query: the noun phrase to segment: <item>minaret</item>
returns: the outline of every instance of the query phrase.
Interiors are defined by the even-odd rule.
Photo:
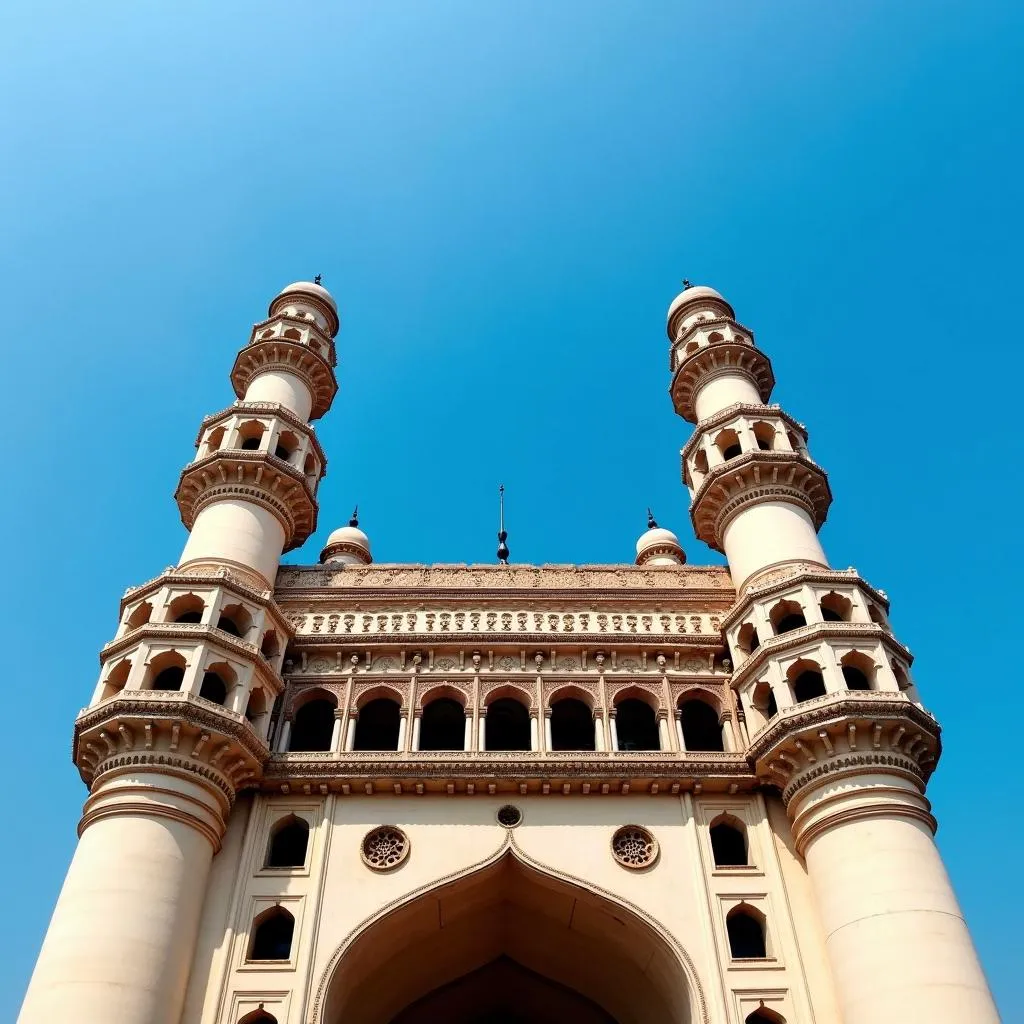
[[[667,328],[671,343],[672,397],[677,413],[697,427],[682,453],[684,480],[692,496],[691,513],[697,536],[727,556],[738,599],[723,624],[735,667],[731,683],[740,696],[749,732],[749,755],[764,783],[778,788],[791,820],[795,848],[804,859],[814,890],[844,1024],[903,1024],[911,1019],[996,1024],[998,1015],[961,912],[933,839],[936,824],[924,792],[939,753],[939,726],[920,703],[909,674],[911,656],[889,628],[886,597],[851,570],[831,570],[817,536],[832,499],[825,473],[808,455],[806,429],[769,399],[774,383],[771,364],[721,294],[706,287],[687,287],[670,305]]]
[[[101,675],[90,705],[76,718],[73,758],[90,790],[79,826],[80,839],[49,927],[19,1018],[22,1024],[45,1024],[64,1019],[140,1024],[179,1024],[211,860],[219,849],[237,792],[257,782],[267,756],[270,711],[283,686],[280,669],[291,628],[273,601],[273,584],[282,552],[301,544],[316,527],[316,489],[327,465],[309,421],[326,413],[336,392],[334,338],[340,325],[334,300],[319,283],[299,282],[282,290],[237,357],[231,377],[239,401],[202,422],[196,457],[182,473],[175,497],[190,535],[177,567],[125,594],[116,637],[101,651]]]

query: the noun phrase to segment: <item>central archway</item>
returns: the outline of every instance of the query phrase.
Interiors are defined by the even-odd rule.
[[[412,897],[358,931],[336,955],[316,1021],[320,1024],[423,1024],[439,1020],[459,1024],[559,1024],[570,1019],[585,1024],[698,1024],[704,1013],[691,1013],[692,990],[678,950],[654,924],[609,896],[542,870],[511,849],[479,869]]]

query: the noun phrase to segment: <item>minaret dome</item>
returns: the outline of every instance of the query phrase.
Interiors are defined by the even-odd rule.
[[[338,332],[340,324],[336,302],[330,292],[317,281],[299,281],[287,285],[271,302],[269,308],[269,316],[281,312],[294,314],[311,314],[320,327],[333,338]]]
[[[641,535],[636,544],[636,565],[682,565],[686,559],[685,553],[677,536],[669,530],[659,527],[653,516],[648,512],[648,530]]]
[[[682,326],[689,327],[691,323],[699,319],[711,319],[723,317],[734,318],[734,310],[727,300],[716,290],[710,287],[698,285],[694,286],[688,285],[670,304],[667,315],[667,330],[670,340],[675,340]]]

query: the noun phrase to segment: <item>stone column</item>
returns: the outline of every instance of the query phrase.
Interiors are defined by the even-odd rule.
[[[122,1024],[179,1024],[211,862],[223,834],[229,804],[224,794],[201,778],[187,778],[166,769],[130,769],[110,773],[87,800],[80,828],[81,837],[56,906],[18,1019],[20,1024],[46,1024],[71,1019]]]
[[[354,750],[356,733],[356,727],[358,716],[354,709],[349,716],[347,724],[344,748],[346,752],[350,752]]]
[[[657,720],[660,748],[663,752],[672,750],[668,721],[668,713],[664,711],[658,711]]]
[[[595,710],[593,719],[594,723],[594,738],[596,751],[605,751],[605,741],[603,716],[600,710]]]
[[[608,721],[611,746],[611,751],[619,751],[619,746],[616,719],[616,710],[613,708],[608,711]]]
[[[960,908],[933,838],[935,824],[919,784],[905,775],[867,769],[863,774],[839,776],[832,772],[811,781],[789,801],[797,848],[804,856],[817,903],[844,1024],[904,1024],[909,1021],[941,1021],[953,1024],[997,1024],[999,1017]],[[885,760],[868,755],[864,760]]]
[[[474,717],[468,713],[465,718],[464,743],[464,751],[473,751]]]
[[[531,751],[536,752],[540,750],[538,718],[536,714],[530,714],[530,747]]]
[[[411,749],[414,751],[420,751],[420,742],[422,713],[421,709],[417,709],[413,718],[413,728]]]
[[[334,722],[330,747],[332,753],[339,753],[341,749],[342,721],[344,714],[343,709],[335,709],[334,714]]]

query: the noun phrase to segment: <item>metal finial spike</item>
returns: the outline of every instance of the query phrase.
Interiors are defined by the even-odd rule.
[[[349,522],[349,526],[354,527],[358,527],[359,524],[358,519],[358,504],[354,508],[352,515]]]
[[[499,524],[497,557],[500,564],[507,565],[510,552],[506,543],[507,539],[507,534],[504,524],[504,486],[499,484]]]
[[[647,521],[648,529],[655,529],[659,527],[653,515],[652,511],[650,507],[648,507],[647,512]]]
[[[684,278],[682,283],[683,285],[683,289],[686,290],[693,287],[689,279]]]
[[[322,274],[317,274],[314,279],[314,284],[319,285],[321,285],[322,278]]]

